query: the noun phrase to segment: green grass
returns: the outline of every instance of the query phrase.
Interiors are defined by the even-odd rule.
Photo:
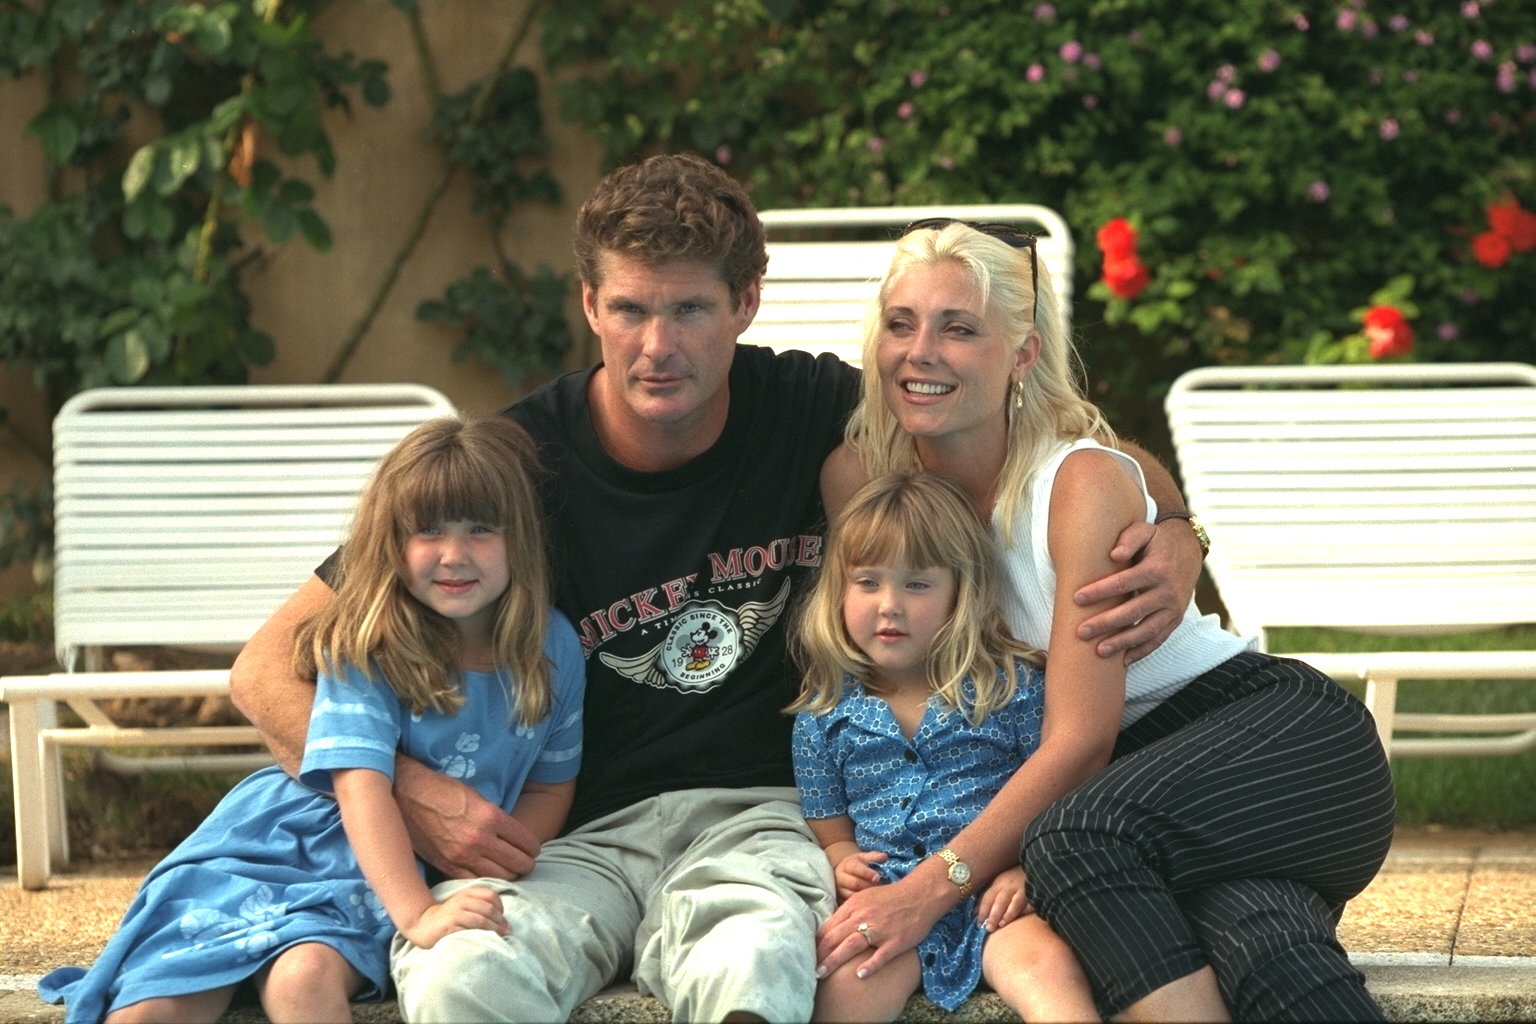
[[[1485,757],[1393,757],[1392,768],[1397,792],[1399,825],[1408,826],[1437,825],[1497,829],[1536,827],[1536,750],[1520,754]],[[1317,629],[1283,629],[1270,632],[1269,647],[1272,652],[1333,652],[1483,650],[1536,650],[1536,626],[1522,626],[1474,633],[1392,636]],[[1520,712],[1536,710],[1536,679],[1522,680],[1409,680],[1399,684],[1397,711],[1452,713]],[[1363,695],[1363,684],[1349,685],[1357,695]]]

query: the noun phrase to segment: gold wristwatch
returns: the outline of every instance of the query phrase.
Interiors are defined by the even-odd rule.
[[[968,895],[973,890],[972,873],[970,866],[959,858],[950,848],[946,847],[937,851],[935,855],[948,864],[947,875],[949,881],[958,886],[961,897]]]
[[[1203,557],[1209,554],[1210,548],[1210,538],[1205,528],[1193,514],[1187,511],[1177,510],[1159,511],[1154,520],[1154,525],[1159,524],[1168,519],[1182,519],[1187,521],[1192,529],[1201,548]]]

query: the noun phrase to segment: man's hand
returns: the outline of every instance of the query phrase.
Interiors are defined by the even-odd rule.
[[[1110,554],[1111,560],[1129,567],[1078,590],[1073,599],[1082,606],[1117,597],[1125,598],[1120,604],[1085,621],[1078,630],[1080,639],[1098,639],[1097,654],[1107,658],[1123,652],[1126,664],[1135,662],[1157,648],[1175,629],[1193,597],[1204,555],[1187,520],[1170,519],[1157,526],[1146,523],[1132,523],[1120,535]]]
[[[397,760],[395,795],[415,852],[449,879],[486,878],[515,879],[532,871],[541,843],[527,827],[460,781],[449,778],[412,760]]]

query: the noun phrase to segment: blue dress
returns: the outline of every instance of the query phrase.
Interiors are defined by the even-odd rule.
[[[340,680],[321,673],[301,771],[301,784],[275,766],[260,770],[237,784],[193,833],[149,873],[119,927],[91,968],[61,967],[39,980],[39,995],[45,1002],[66,1002],[66,1021],[98,1021],[109,1011],[150,998],[182,995],[226,986],[249,978],[288,946],[317,941],[337,949],[368,982],[360,999],[382,999],[388,987],[388,948],[395,929],[359,869],[330,791],[330,771],[354,767],[373,768],[392,777],[397,749],[465,783],[509,811],[527,782],[558,783],[575,779],[580,765],[584,670],[578,641],[567,619],[553,612],[544,648],[552,664],[552,711],[532,728],[517,723],[503,674],[466,672],[463,707],[457,715],[412,714],[388,688],[353,670]]]
[[[793,741],[794,770],[806,818],[815,820],[846,815],[853,821],[860,850],[885,852],[889,859],[874,866],[887,882],[899,880],[971,823],[1039,744],[1043,717],[1043,672],[1035,666],[1018,660],[1014,698],[976,725],[932,697],[913,737],[908,740],[887,703],[850,680],[838,704],[825,714],[797,713]],[[950,910],[918,945],[924,994],[947,1011],[953,1011],[974,991],[981,979],[981,950],[988,933],[976,920],[977,891]],[[967,680],[965,695],[971,699],[975,692]]]

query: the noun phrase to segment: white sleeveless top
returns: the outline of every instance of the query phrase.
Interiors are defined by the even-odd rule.
[[[1005,616],[1016,637],[1049,653],[1049,639],[1056,588],[1056,572],[1047,545],[1050,503],[1056,475],[1065,457],[1078,450],[1104,451],[1115,457],[1144,494],[1147,522],[1154,520],[1157,507],[1147,492],[1141,468],[1132,457],[1087,438],[1070,443],[1063,442],[1034,475],[1010,536],[994,522],[992,529],[1005,576],[1003,602]],[[1256,639],[1239,637],[1223,629],[1216,615],[1202,615],[1192,600],[1180,624],[1160,647],[1128,668],[1122,729],[1137,720],[1191,680],[1242,651],[1256,649]]]

